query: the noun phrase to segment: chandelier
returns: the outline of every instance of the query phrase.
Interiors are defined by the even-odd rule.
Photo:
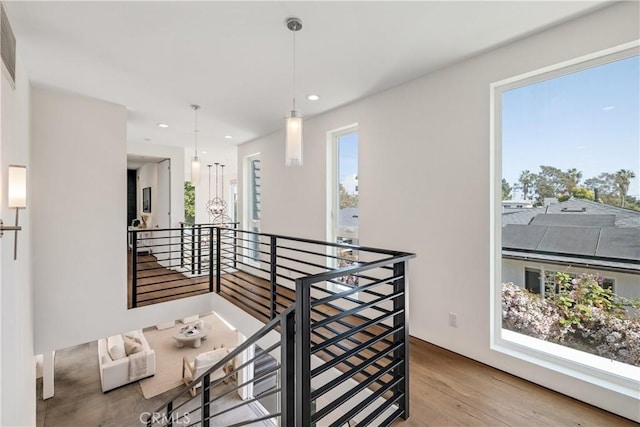
[[[232,219],[227,215],[227,204],[224,198],[224,169],[225,165],[220,165],[219,163],[215,163],[215,197],[211,199],[211,169],[212,165],[208,165],[209,171],[209,199],[206,205],[206,209],[209,215],[210,224],[211,223],[218,225],[226,224],[230,225],[232,223]],[[218,192],[219,185],[218,176],[218,169],[220,168],[222,177],[220,186],[222,197],[219,197]]]

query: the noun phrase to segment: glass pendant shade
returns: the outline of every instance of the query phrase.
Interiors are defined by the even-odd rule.
[[[26,208],[26,181],[27,175],[25,166],[21,166],[9,165],[8,186],[8,208]]]
[[[194,157],[191,163],[191,183],[195,186],[200,184],[201,169],[201,165],[199,160],[197,156],[194,156]]]
[[[286,118],[286,166],[302,166],[303,162],[303,150],[302,127],[303,123],[302,117],[297,116],[295,111],[292,111],[291,117]]]

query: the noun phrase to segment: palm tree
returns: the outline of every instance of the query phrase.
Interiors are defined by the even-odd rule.
[[[528,199],[528,195],[530,187],[533,184],[534,180],[534,175],[528,170],[524,170],[521,174],[519,178],[519,182],[523,185],[522,186],[523,199],[526,200]]]
[[[614,182],[620,196],[620,206],[624,208],[625,199],[629,188],[630,182],[635,177],[635,173],[630,170],[621,169],[614,174]]]
[[[565,189],[567,194],[571,194],[572,190],[577,187],[583,175],[582,172],[574,168],[566,170],[566,176]]]

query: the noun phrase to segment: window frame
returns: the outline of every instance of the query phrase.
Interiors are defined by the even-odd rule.
[[[354,133],[358,134],[358,124],[354,123],[334,130],[329,132],[329,169],[328,167],[329,177],[328,182],[330,190],[327,195],[328,203],[328,236],[329,241],[336,242],[339,237],[354,239],[359,239],[358,229],[354,230],[339,227],[338,222],[339,200],[339,193],[338,189],[339,181],[339,170],[338,159],[339,151],[338,142],[339,138]]]
[[[250,231],[260,233],[261,227],[261,215],[256,220],[255,215],[255,205],[254,201],[255,193],[255,189],[253,185],[254,181],[252,167],[255,160],[259,160],[262,169],[262,162],[261,155],[259,152],[246,156],[244,164],[245,166],[244,171],[245,185],[244,200],[243,217],[244,229]],[[250,265],[257,267],[260,265],[259,258],[259,250],[260,240],[258,235],[250,234],[248,239],[250,242],[244,250],[245,256],[245,262]],[[252,248],[250,244],[258,245]],[[259,178],[262,182],[262,173]],[[263,204],[261,198],[259,204]],[[261,213],[262,207],[259,208]],[[262,198],[262,191],[260,194]]]
[[[640,387],[640,368],[604,358],[513,332],[502,328],[501,290],[502,286],[502,232],[501,186],[502,175],[501,94],[506,91],[540,82],[630,57],[640,55],[640,39],[626,43],[502,80],[490,84],[490,252],[490,349],[513,357],[599,386],[637,399],[637,391]]]
[[[338,144],[339,138],[352,133],[356,133],[359,137],[358,123],[356,122],[327,132],[327,214],[326,229],[327,241],[334,242],[338,242],[338,238],[344,238],[359,241],[358,227],[354,230],[338,227],[339,198],[339,167],[338,163],[339,149]],[[334,247],[327,247],[327,266],[331,268],[337,268],[337,260],[332,258],[338,255],[338,249]],[[336,292],[344,291],[349,288],[340,285],[328,282],[327,289]],[[357,299],[357,293],[351,296]]]

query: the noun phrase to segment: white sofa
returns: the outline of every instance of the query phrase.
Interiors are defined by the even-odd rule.
[[[102,388],[103,392],[113,389],[148,376],[154,375],[156,367],[155,351],[150,348],[141,330],[137,330],[120,335],[116,335],[111,337],[98,340],[98,352],[100,376]],[[132,358],[141,358],[144,356],[136,356],[136,354],[126,355],[124,345],[123,336],[128,336],[137,338],[140,342],[142,349],[139,353],[143,353],[146,360],[146,371],[132,380],[130,376],[130,362]],[[112,354],[116,355],[116,361],[112,356]]]

